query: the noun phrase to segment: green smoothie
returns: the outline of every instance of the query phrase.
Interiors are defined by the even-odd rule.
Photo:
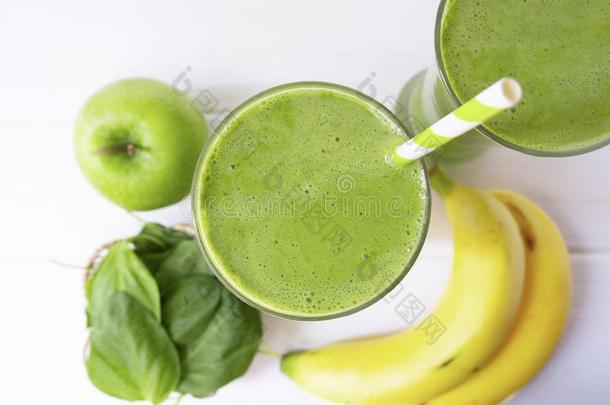
[[[563,154],[589,150],[610,141],[610,1],[604,0],[446,0],[440,31],[440,56],[449,84],[463,103],[500,77],[511,76],[519,80],[524,90],[523,101],[514,109],[484,125],[505,142],[542,154]]]
[[[293,318],[323,319],[352,312],[374,302],[397,283],[411,266],[419,251],[427,229],[429,213],[429,196],[424,166],[419,163],[402,168],[392,164],[391,154],[407,137],[403,128],[388,111],[364,95],[343,87],[322,83],[296,83],[272,89],[257,96],[237,109],[223,122],[202,154],[195,183],[194,195],[195,221],[204,252],[223,282],[246,301],[275,314]]]

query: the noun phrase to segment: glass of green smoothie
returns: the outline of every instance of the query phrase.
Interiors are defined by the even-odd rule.
[[[270,314],[296,320],[317,320],[334,318],[356,312],[380,299],[406,275],[420,252],[427,230],[430,213],[430,197],[425,165],[422,160],[402,168],[392,163],[392,156],[397,146],[409,139],[409,133],[395,116],[381,104],[356,90],[333,84],[317,82],[303,82],[279,86],[254,96],[232,112],[218,127],[201,154],[193,185],[193,207],[198,238],[204,255],[210,266],[225,286],[247,303]]]
[[[524,90],[522,103],[438,151],[437,160],[452,162],[466,159],[484,151],[485,139],[480,134],[508,147],[528,154],[544,156],[568,156],[588,152],[610,143],[610,5],[607,0],[557,0],[551,1],[529,0],[442,0],[438,10],[435,35],[436,65],[410,79],[398,99],[402,110],[396,112],[411,132],[415,133],[428,126],[476,94],[499,77],[509,76],[519,80]]]

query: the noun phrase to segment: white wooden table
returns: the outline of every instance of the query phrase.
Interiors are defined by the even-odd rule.
[[[343,1],[313,0],[298,3],[278,0],[228,1],[125,1],[85,2],[73,0],[35,1],[25,0],[0,4],[0,351],[0,402],[8,404],[121,404],[100,393],[88,381],[82,363],[82,349],[86,338],[81,270],[53,265],[50,260],[81,264],[100,243],[136,233],[138,225],[130,216],[98,196],[81,175],[72,156],[71,134],[74,117],[85,98],[105,83],[128,76],[147,76],[170,82],[183,70],[190,66],[189,78],[197,89],[208,89],[219,101],[209,120],[259,91],[281,83],[304,80],[323,80],[358,87],[370,76],[373,80],[364,90],[381,100],[398,92],[407,79],[433,60],[432,38],[436,1]],[[572,254],[574,277],[574,303],[569,327],[557,353],[538,377],[514,399],[514,404],[605,404],[610,402],[610,211],[610,147],[575,158],[547,159],[529,157],[495,146],[486,156],[453,172],[457,179],[484,187],[505,187],[521,191],[539,203],[556,219],[566,236]],[[278,351],[315,345],[353,336],[405,327],[393,306],[383,301],[361,313],[332,322],[300,323],[266,318],[265,344]],[[276,360],[259,355],[246,376],[222,389],[215,397],[204,400],[184,399],[184,404],[230,404],[253,403],[278,404],[311,404],[318,403],[280,374]],[[451,265],[451,238],[441,205],[435,200],[431,227],[424,251],[402,285],[431,308],[441,293]],[[147,219],[170,224],[190,221],[187,203],[142,215]]]

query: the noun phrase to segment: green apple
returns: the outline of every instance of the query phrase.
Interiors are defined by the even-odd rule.
[[[199,155],[207,136],[207,126],[203,117],[191,104],[187,97],[169,86],[156,80],[135,78],[123,80],[108,85],[97,92],[86,102],[79,114],[75,127],[74,142],[77,161],[87,179],[101,194],[121,207],[135,211],[155,209],[176,203],[188,194]]]

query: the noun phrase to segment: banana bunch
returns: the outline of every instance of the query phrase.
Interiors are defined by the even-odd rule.
[[[496,404],[518,391],[541,369],[557,345],[565,324],[571,300],[571,277],[568,253],[562,235],[548,216],[528,199],[511,191],[486,191],[455,184],[438,169],[431,177],[432,186],[442,195],[454,234],[454,264],[449,284],[443,297],[430,316],[414,328],[392,334],[339,343],[308,351],[287,353],[282,359],[282,371],[297,384],[314,395],[333,402],[356,404],[420,404],[477,405]]]

